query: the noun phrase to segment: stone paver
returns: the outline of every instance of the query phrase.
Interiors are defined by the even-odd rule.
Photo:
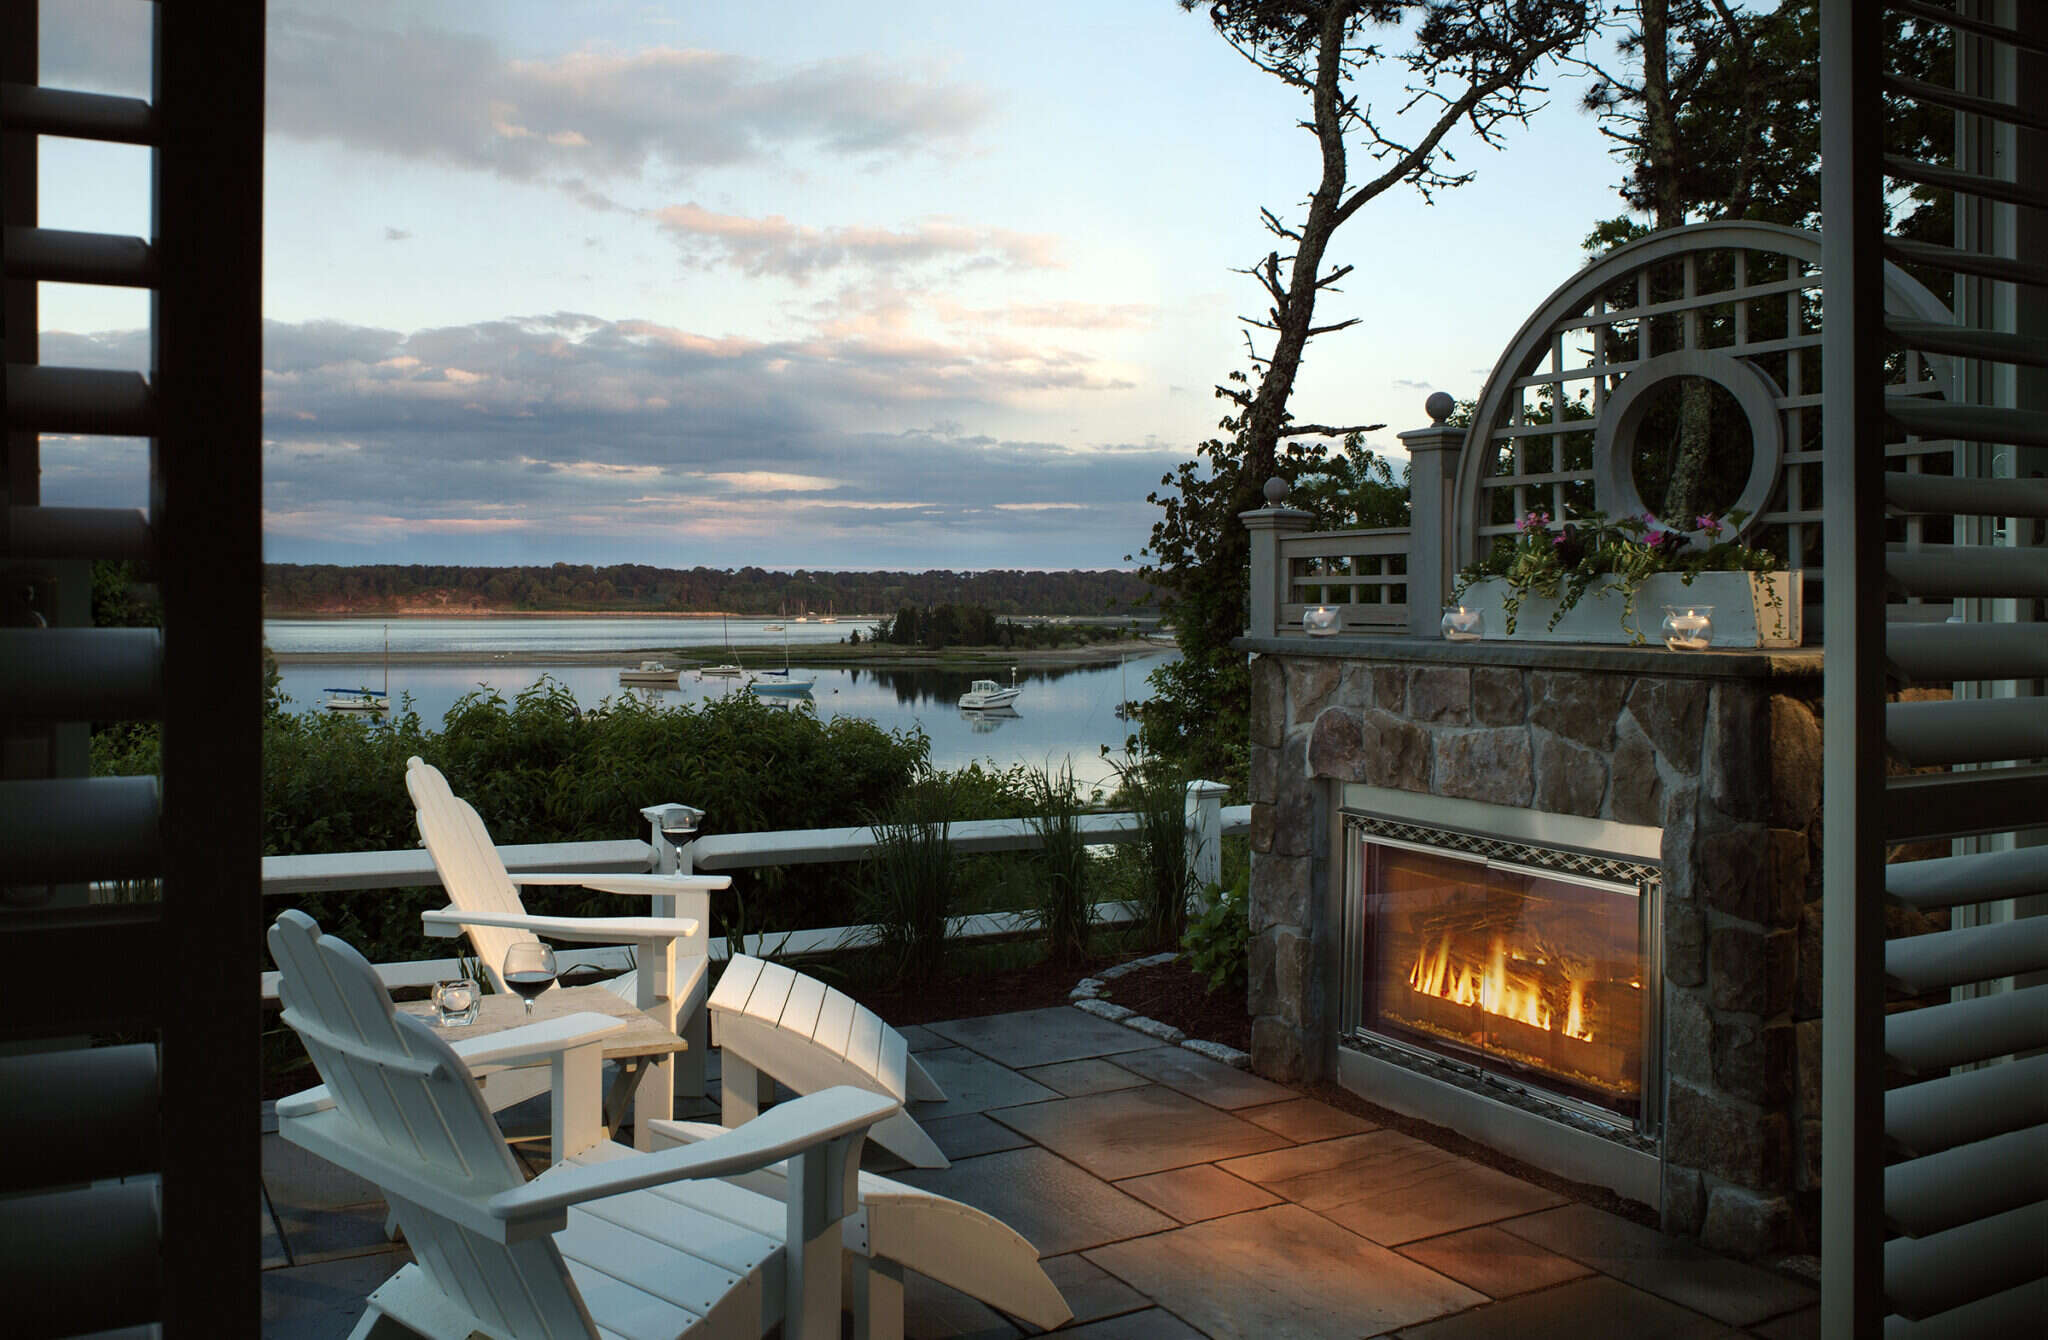
[[[1376,1123],[1314,1099],[1296,1098],[1292,1100],[1236,1110],[1236,1115],[1297,1143],[1309,1143],[1377,1129]]]
[[[1205,1340],[1204,1334],[1171,1314],[1157,1307],[1056,1332],[1064,1340]]]
[[[923,1128],[949,1160],[957,1160],[1024,1146],[1030,1143],[1013,1130],[980,1113],[967,1113],[962,1115],[924,1122]],[[863,1166],[869,1162],[864,1155]]]
[[[1069,1097],[1142,1086],[1150,1081],[1110,1061],[1098,1057],[1037,1067],[1022,1072],[1028,1077]]]
[[[1727,1340],[1742,1334],[1699,1314],[1609,1278],[1597,1276],[1490,1305],[1427,1325],[1413,1326],[1400,1331],[1401,1340],[1498,1340],[1503,1336],[1519,1340],[1587,1340],[1591,1337],[1625,1337],[1629,1340]]]
[[[1299,1098],[1293,1090],[1178,1046],[1156,1046],[1151,1049],[1117,1056],[1116,1065],[1219,1108],[1236,1109]]]
[[[1066,1005],[931,1025],[933,1031],[1011,1068],[1024,1068],[1158,1047],[1158,1041]]]
[[[1817,1305],[1798,1312],[1788,1314],[1751,1328],[1752,1334],[1766,1340],[1820,1340],[1822,1333],[1820,1321],[1820,1309]]]
[[[1564,1203],[1564,1197],[1391,1130],[1383,1129],[1223,1163],[1223,1169],[1260,1185],[1378,1243],[1389,1247]]]
[[[1109,1181],[1271,1149],[1284,1145],[1284,1138],[1167,1088],[1149,1086],[992,1111],[992,1116],[1039,1144]]]
[[[1056,1098],[1058,1093],[966,1048],[957,1046],[920,1054],[920,1060],[948,1097],[941,1103],[921,1102],[909,1104],[907,1109],[920,1124],[968,1113]]]
[[[981,1302],[947,1286],[907,1271],[904,1277],[904,1340],[1015,1340],[1023,1333],[1011,1321]]]
[[[1174,1227],[1172,1219],[1041,1148],[1029,1147],[957,1161],[948,1169],[912,1169],[896,1175],[899,1180],[972,1205],[1002,1220],[1033,1244],[1043,1258]]]
[[[905,1038],[908,1050],[914,1054],[954,1045],[927,1027],[922,1025],[906,1025],[897,1031]]]
[[[368,1295],[412,1258],[403,1250],[389,1250],[375,1254],[343,1258],[323,1263],[264,1271],[260,1321],[265,1340],[343,1340],[363,1313]]]
[[[1280,1205],[1091,1250],[1087,1257],[1148,1295],[1169,1302],[1173,1311],[1216,1340],[1267,1340],[1279,1336],[1368,1336],[1470,1308],[1485,1301],[1483,1295],[1344,1230],[1296,1205]]]
[[[1816,1289],[1762,1269],[1739,1263],[1587,1205],[1574,1204],[1501,1224],[1508,1231],[1646,1291],[1735,1326],[1747,1326],[1812,1305],[1819,1300]]]
[[[1548,1251],[1491,1225],[1405,1244],[1399,1252],[1497,1300],[1548,1287],[1593,1273],[1590,1267]]]
[[[1077,1252],[1041,1260],[1048,1277],[1060,1291],[1073,1315],[1069,1328],[1083,1326],[1090,1322],[1151,1308],[1151,1301]]]
[[[1117,1188],[1137,1197],[1185,1224],[1276,1204],[1280,1197],[1209,1164],[1201,1164],[1116,1182]]]

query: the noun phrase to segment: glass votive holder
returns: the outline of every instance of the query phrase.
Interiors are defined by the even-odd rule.
[[[454,979],[437,982],[433,989],[432,997],[437,1010],[438,1022],[445,1027],[465,1026],[474,1023],[478,1015],[481,993],[477,983],[469,979]]]
[[[1711,645],[1713,633],[1712,622],[1713,605],[1682,605],[1678,606],[1666,606],[1661,631],[1667,648],[1682,651],[1704,651]]]
[[[1480,640],[1484,629],[1483,613],[1479,610],[1461,605],[1445,611],[1441,621],[1442,637],[1448,641],[1465,642]]]
[[[1303,630],[1307,635],[1316,637],[1333,636],[1341,631],[1340,611],[1336,607],[1317,605],[1305,609],[1303,615]]]

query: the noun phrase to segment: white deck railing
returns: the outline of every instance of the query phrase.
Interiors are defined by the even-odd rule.
[[[652,841],[626,840],[502,846],[498,849],[507,869],[515,873],[536,871],[721,873],[768,866],[864,861],[877,843],[874,828],[858,827],[710,835],[675,848],[655,829]],[[377,893],[396,889],[439,886],[440,879],[426,850],[414,849],[267,857],[262,861],[265,896],[341,892]],[[1221,806],[1225,788],[1216,782],[1190,783],[1187,805],[1189,850],[1199,883],[1215,883],[1220,873],[1220,839],[1250,832],[1250,806]],[[960,821],[947,826],[954,850],[972,854],[1038,849],[1042,842],[1032,819]],[[866,925],[806,928],[747,936],[746,951],[801,954],[824,952],[864,942],[874,930]],[[378,973],[388,987],[417,987],[462,974],[458,957],[379,964]],[[1028,928],[1027,918],[1015,912],[959,916],[949,926],[950,939],[971,940],[1013,934]],[[1139,818],[1128,811],[1083,815],[1080,825],[1092,846],[1139,841]],[[563,971],[579,965],[621,970],[630,964],[626,947],[587,947],[557,952]],[[1120,925],[1137,916],[1132,905],[1114,901],[1096,905],[1099,920]],[[263,998],[275,998],[278,972],[262,973]],[[711,940],[714,958],[730,952],[723,938]]]

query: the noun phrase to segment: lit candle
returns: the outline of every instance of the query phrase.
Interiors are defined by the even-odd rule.
[[[1707,649],[1711,642],[1712,631],[1710,614],[1695,608],[1688,608],[1681,612],[1675,609],[1665,619],[1667,647],[1676,650],[1698,651]]]
[[[1446,640],[1461,641],[1479,640],[1482,634],[1483,619],[1480,611],[1460,605],[1453,610],[1446,611],[1441,622],[1442,635]]]
[[[1304,632],[1311,636],[1332,636],[1341,631],[1339,611],[1335,608],[1325,605],[1318,605],[1304,610],[1303,619]]]

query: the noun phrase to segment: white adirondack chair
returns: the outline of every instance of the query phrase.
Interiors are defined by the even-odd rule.
[[[844,1239],[850,1260],[848,1305],[855,1314],[857,1340],[903,1340],[903,1270],[910,1269],[1043,1330],[1055,1330],[1073,1318],[1070,1308],[1041,1265],[1037,1249],[1007,1224],[976,1207],[874,1173],[860,1172],[857,1187],[858,1209],[846,1222]],[[654,1148],[664,1149],[720,1139],[729,1128],[711,1123],[669,1120],[653,1123]],[[729,1179],[772,1199],[787,1195],[787,1168],[778,1164]]]
[[[440,772],[416,756],[408,760],[406,780],[423,840],[452,902],[450,908],[422,913],[425,925],[455,927],[466,933],[494,990],[503,992],[502,964],[511,945],[543,935],[555,940],[601,944],[631,943],[636,951],[636,968],[603,984],[668,1029],[684,1037],[687,1047],[680,1058],[651,1062],[634,1095],[636,1132],[649,1120],[672,1117],[674,1093],[702,1095],[709,1036],[705,1012],[709,959],[709,893],[730,887],[730,877],[547,872],[510,875],[479,816],[469,804],[454,795]],[[536,916],[525,912],[518,890],[521,885],[572,885],[615,894],[675,899],[682,916],[597,918]],[[501,1108],[542,1091],[539,1082],[506,1076],[489,1086],[494,1107]]]
[[[287,911],[269,932],[287,1021],[302,1039],[327,1085],[278,1103],[279,1133],[287,1140],[381,1187],[417,1256],[373,1293],[351,1340],[366,1340],[385,1316],[436,1340],[466,1337],[761,1336],[779,1324],[788,1340],[840,1335],[842,1220],[853,1206],[860,1147],[868,1126],[894,1109],[890,1100],[863,1090],[835,1087],[785,1104],[743,1129],[659,1153],[638,1154],[603,1139],[595,1106],[602,1036],[621,1024],[601,1014],[570,1016],[451,1047],[420,1020],[396,1013],[368,961],[299,912]],[[555,1079],[559,1163],[528,1184],[497,1128],[471,1071],[544,1059]],[[771,1198],[724,1180],[786,1161],[789,1194]]]
[[[722,1118],[733,1127],[757,1115],[777,1080],[799,1094],[847,1083],[902,1101],[944,1101],[944,1092],[909,1052],[902,1034],[821,981],[736,953],[707,1005],[709,891],[729,887],[729,876],[508,874],[476,810],[453,794],[441,773],[415,756],[408,761],[407,779],[422,836],[451,899],[450,909],[422,913],[424,923],[464,928],[498,991],[505,990],[499,968],[510,945],[539,935],[595,943],[635,942],[639,969],[605,984],[687,1040],[681,1085],[666,1062],[650,1068],[635,1094],[635,1144],[646,1150],[648,1123],[673,1116],[673,1091],[701,1094],[704,1050],[714,1040],[722,1049]],[[679,896],[686,919],[537,917],[523,911],[516,888],[521,884],[575,884],[608,892]],[[914,1166],[945,1168],[946,1157],[916,1122],[900,1110],[870,1131],[869,1139]],[[496,1108],[539,1093],[538,1080],[502,1075],[486,1085]],[[716,1017],[718,1037],[707,1030],[706,1017]]]

